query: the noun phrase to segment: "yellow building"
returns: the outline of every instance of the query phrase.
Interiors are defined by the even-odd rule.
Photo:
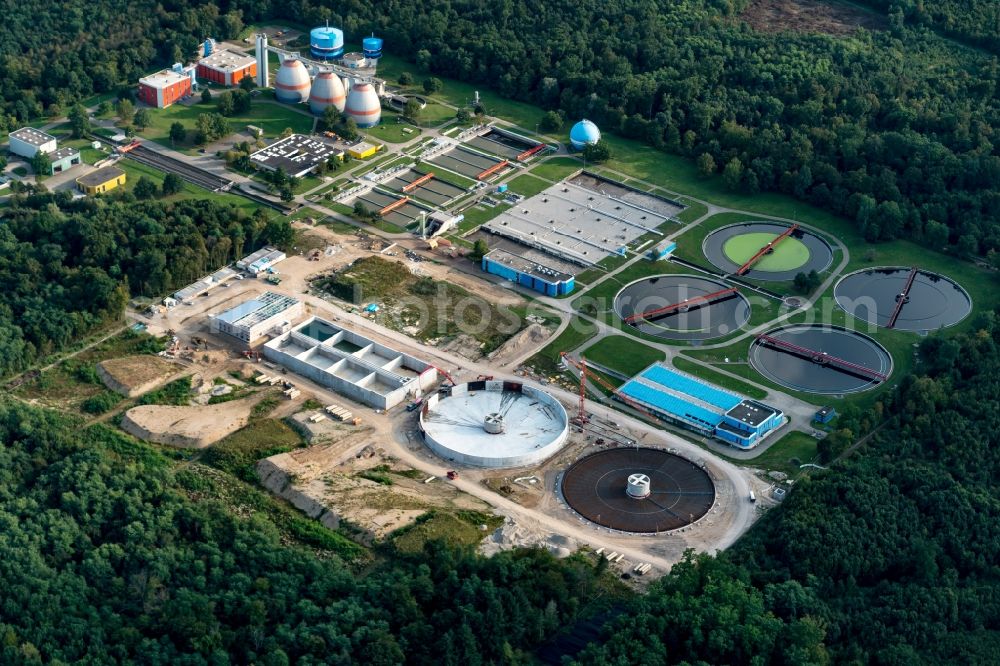
[[[90,195],[94,195],[107,192],[117,187],[124,185],[126,181],[126,175],[124,171],[114,166],[107,166],[87,174],[81,177],[76,180],[79,189],[86,194]]]
[[[359,159],[364,159],[377,153],[380,147],[380,146],[365,142],[360,142],[348,148],[348,152],[352,158]]]

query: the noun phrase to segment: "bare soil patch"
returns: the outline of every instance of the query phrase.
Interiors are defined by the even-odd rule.
[[[262,392],[251,397],[213,405],[181,406],[145,405],[129,409],[122,418],[121,427],[127,432],[141,439],[180,448],[204,448],[248,424],[254,405],[267,394]]]
[[[776,33],[785,31],[837,35],[849,35],[860,29],[877,30],[885,30],[888,24],[885,17],[850,4],[831,0],[752,0],[740,17],[758,32]]]
[[[136,397],[153,389],[165,382],[177,373],[184,371],[184,367],[159,357],[150,355],[135,355],[105,360],[97,364],[97,372],[103,383],[110,389],[127,397]]]

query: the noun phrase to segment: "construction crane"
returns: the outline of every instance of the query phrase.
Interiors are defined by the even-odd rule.
[[[633,314],[625,318],[624,321],[629,324],[634,324],[640,320],[649,321],[658,316],[668,314],[674,311],[679,311],[684,312],[692,308],[705,306],[729,296],[737,292],[737,287],[731,287],[707,294],[695,296],[680,302],[657,308]]]
[[[773,252],[776,245],[796,231],[800,225],[794,224],[762,247],[744,264],[736,271],[737,275],[742,276],[752,268],[752,266],[764,256]]]
[[[580,384],[578,414],[572,421],[575,425],[582,426],[589,422],[589,417],[586,412],[585,406],[586,394],[586,385],[588,378],[596,381],[618,399],[658,423],[665,425],[668,424],[653,411],[623,394],[609,382],[595,372],[588,376],[586,359],[582,358],[578,360],[574,359],[565,352],[561,352],[560,355],[563,361],[580,371]]]
[[[909,294],[918,271],[917,267],[913,267],[910,271],[902,291],[896,297],[896,301],[894,309],[887,323],[886,327],[890,329],[894,328],[900,314],[905,303],[909,301]]]

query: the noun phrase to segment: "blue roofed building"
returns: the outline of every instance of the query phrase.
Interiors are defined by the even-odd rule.
[[[672,369],[661,363],[654,363],[618,389],[618,398],[638,403],[666,421],[720,440],[742,449],[753,449],[762,439],[781,426],[786,421],[781,411],[763,403],[749,399]]]

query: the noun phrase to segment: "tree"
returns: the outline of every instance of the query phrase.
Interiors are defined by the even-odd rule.
[[[487,242],[485,239],[479,238],[475,242],[472,250],[469,255],[470,259],[477,262],[482,260],[482,259],[489,251],[489,247]]]
[[[243,91],[248,93],[252,91],[256,88],[256,84],[255,80],[253,76],[244,76],[239,83],[239,88]]]
[[[351,141],[355,140],[359,135],[357,123],[354,118],[347,117],[340,126],[340,133],[346,140]]]
[[[186,139],[187,131],[185,127],[181,122],[176,121],[171,124],[169,131],[169,137],[173,146],[174,146],[178,143],[182,143]]]
[[[135,125],[141,129],[147,128],[151,120],[150,112],[147,108],[143,107],[136,111],[133,117]]]
[[[280,134],[280,138],[286,138],[294,134],[294,130],[290,127],[286,127]]]
[[[167,173],[164,178],[162,185],[162,191],[164,196],[167,196],[179,193],[183,187],[183,182],[180,177],[173,173]]]
[[[609,144],[603,138],[595,143],[586,145],[583,150],[582,154],[585,160],[592,163],[602,163],[608,161],[612,156],[612,152]]]
[[[432,54],[426,49],[421,49],[417,51],[415,58],[415,62],[420,69],[425,71],[429,69],[433,58]]]
[[[96,112],[97,117],[106,117],[111,115],[114,110],[112,105],[109,101],[105,100],[98,105]]]
[[[321,117],[321,124],[324,129],[328,131],[333,131],[339,125],[341,118],[341,113],[334,105],[330,104],[325,108]]]
[[[48,175],[51,173],[52,163],[49,155],[39,150],[31,159],[30,162],[33,170],[36,175]]]
[[[735,191],[740,189],[742,182],[744,169],[741,161],[737,157],[733,157],[726,165],[723,171],[723,181],[729,190]]]
[[[224,116],[229,116],[233,115],[235,108],[235,104],[232,91],[227,91],[220,95],[216,104],[217,111]]]
[[[398,78],[398,83],[402,86],[411,86],[414,82],[414,78],[412,74],[407,71],[403,71]]]
[[[203,90],[201,94],[201,101],[203,104],[207,104],[211,103],[212,97],[213,97],[210,89],[206,85]]]
[[[362,202],[359,200],[355,202],[353,209],[353,213],[356,218],[363,220],[369,219],[372,215],[372,214],[368,207]]]
[[[412,121],[417,122],[419,118],[422,108],[421,103],[416,99],[411,97],[407,101],[404,107],[403,114],[404,116]]]
[[[130,125],[132,124],[135,112],[135,108],[132,102],[127,99],[120,99],[116,106],[116,112],[120,122],[124,125]]]
[[[467,108],[463,107],[457,110],[456,114],[456,118],[457,122],[463,125],[467,124],[471,121],[472,115],[470,111]]]
[[[133,193],[137,199],[144,200],[155,198],[158,193],[158,186],[150,179],[143,174],[136,183],[133,189]]]
[[[71,136],[77,139],[82,138],[90,132],[91,127],[87,112],[82,104],[76,103],[71,108],[68,117],[71,129]]]
[[[429,77],[423,81],[423,88],[426,94],[433,94],[442,90],[443,86],[443,82],[439,79],[435,77]]]
[[[564,119],[562,115],[556,111],[548,111],[543,116],[539,124],[539,129],[544,132],[557,132],[562,129],[564,123]]]
[[[716,164],[712,155],[706,152],[699,155],[696,161],[696,165],[698,173],[702,178],[707,178],[713,175],[716,171]]]

